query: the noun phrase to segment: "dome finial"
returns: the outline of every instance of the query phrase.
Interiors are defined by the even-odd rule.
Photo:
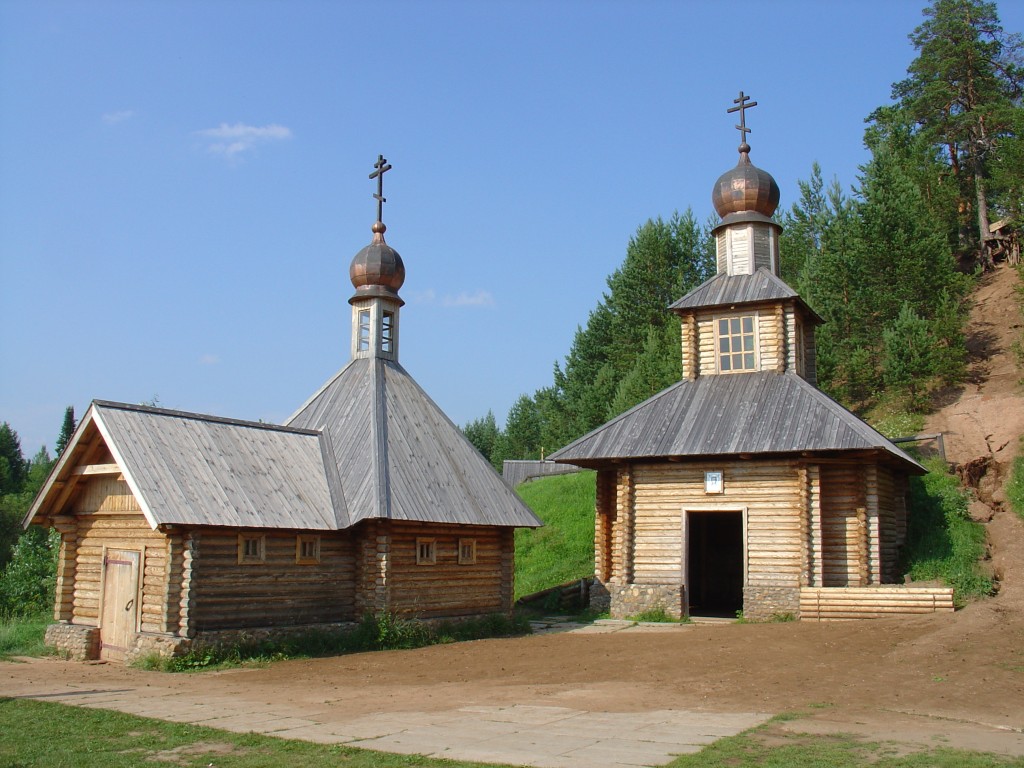
[[[374,165],[375,170],[369,176],[370,180],[377,179],[377,191],[373,196],[377,201],[377,219],[372,226],[373,237],[371,243],[358,252],[351,262],[349,275],[356,292],[349,303],[365,297],[389,298],[403,304],[397,293],[405,281],[405,268],[399,253],[385,242],[384,235],[386,228],[382,220],[382,207],[386,199],[383,195],[383,174],[393,168],[382,155],[379,155]]]
[[[747,103],[750,97],[741,90],[738,97],[732,101],[738,106],[727,109],[727,113],[740,112],[740,124],[735,126],[741,133],[741,143],[739,146],[739,151],[741,155],[747,155],[750,151],[750,147],[746,140],[746,134],[750,133],[751,129],[747,128],[745,122],[745,110],[757,106],[757,101]]]

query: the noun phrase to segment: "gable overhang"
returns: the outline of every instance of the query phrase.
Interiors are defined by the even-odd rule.
[[[78,484],[87,478],[102,475],[115,475],[123,476],[150,527],[155,530],[157,522],[136,481],[131,475],[114,439],[103,421],[101,411],[92,403],[30,507],[21,525],[25,528],[32,524],[49,527],[55,517],[65,514],[65,508],[73,498]],[[114,458],[116,469],[106,465],[91,465],[83,463],[101,442]]]

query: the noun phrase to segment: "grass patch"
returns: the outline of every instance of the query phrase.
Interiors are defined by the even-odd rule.
[[[879,432],[887,438],[909,437],[918,434],[923,430],[925,419],[923,414],[908,411],[899,403],[898,399],[890,398],[879,403],[866,414],[866,420]]]
[[[529,621],[525,616],[517,615],[510,617],[500,614],[465,620],[429,623],[383,614],[376,616],[368,615],[350,632],[305,631],[286,639],[241,642],[231,645],[198,647],[179,657],[163,658],[155,655],[144,658],[136,665],[145,669],[178,672],[263,664],[290,658],[307,658],[357,652],[416,648],[432,645],[494,637],[506,637],[531,633]]]
[[[520,485],[517,491],[522,498],[545,523],[544,527],[537,529],[518,529],[515,534],[515,598],[592,575],[594,571],[593,551],[596,483],[596,473],[591,470],[573,474],[542,478]]]
[[[430,768],[456,768],[482,765],[478,763],[424,758],[282,739],[254,734],[239,734],[205,727],[165,722],[115,712],[67,706],[46,702],[0,699],[0,765],[16,768],[31,766],[39,768],[135,768],[140,765],[175,766],[190,768],[308,768],[312,766],[344,766],[348,768],[397,768],[414,764]]]
[[[4,659],[14,656],[39,656],[51,654],[52,650],[46,647],[43,642],[46,627],[53,622],[52,613],[48,612],[25,616],[0,618],[0,659]]]
[[[664,607],[659,606],[654,608],[648,609],[630,617],[630,620],[638,622],[661,623],[691,623],[689,618],[685,617],[681,619],[670,616],[666,611]]]
[[[940,580],[954,589],[954,599],[959,606],[967,600],[991,594],[993,587],[991,579],[983,573],[979,565],[985,554],[985,540],[983,527],[968,517],[968,495],[956,477],[950,474],[941,459],[930,459],[922,462],[930,470],[928,476],[911,478],[911,500],[910,519],[904,555],[904,568],[914,581]]]
[[[1011,509],[1022,518],[1024,518],[1024,438],[1022,438],[1019,453],[1012,466],[1010,478],[1006,488],[1006,495]]]
[[[863,766],[882,768],[996,768],[1022,765],[1020,759],[991,754],[943,748],[923,749],[906,754],[909,745],[889,742],[867,742],[847,734],[816,735],[793,733],[778,727],[780,723],[799,719],[807,713],[783,713],[762,726],[738,735],[719,740],[698,753],[680,757],[671,764],[672,768],[811,768],[859,768]]]

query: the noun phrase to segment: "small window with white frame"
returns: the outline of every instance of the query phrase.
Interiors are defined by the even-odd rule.
[[[718,372],[727,373],[756,370],[757,363],[756,340],[756,314],[716,318],[716,333]]]
[[[320,561],[320,536],[316,535],[307,535],[301,534],[297,536],[296,545],[296,564],[318,564]]]
[[[394,331],[394,313],[389,311],[384,311],[382,315],[381,342],[381,351],[385,353],[390,353],[393,351]]]
[[[371,314],[369,309],[358,310],[358,319],[357,326],[358,340],[357,347],[358,351],[366,351],[370,349],[371,337]]]
[[[432,565],[436,564],[436,540],[433,538],[416,538],[416,565]]]
[[[238,562],[241,564],[252,564],[265,562],[265,536],[258,534],[239,534],[238,539]]]
[[[458,541],[458,563],[461,565],[471,565],[476,563],[477,553],[477,543],[476,539],[470,538],[460,538]]]

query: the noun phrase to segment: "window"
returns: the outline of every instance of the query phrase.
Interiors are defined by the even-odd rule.
[[[296,562],[299,564],[316,564],[320,562],[320,536],[314,535],[298,535],[296,542]]]
[[[723,373],[752,370],[756,369],[755,320],[754,314],[736,317],[718,318],[717,323],[718,356],[719,372]]]
[[[366,351],[370,349],[371,330],[370,319],[370,310],[367,309],[358,311],[358,351]]]
[[[461,565],[471,565],[476,563],[476,539],[459,539],[458,550],[458,563]]]
[[[381,352],[389,353],[393,351],[393,340],[394,318],[394,312],[384,311],[382,317]]]
[[[436,541],[432,538],[416,538],[416,565],[432,565],[436,563]]]
[[[265,536],[261,535],[244,534],[240,534],[238,538],[238,561],[240,564],[245,563],[261,563],[265,561]]]

